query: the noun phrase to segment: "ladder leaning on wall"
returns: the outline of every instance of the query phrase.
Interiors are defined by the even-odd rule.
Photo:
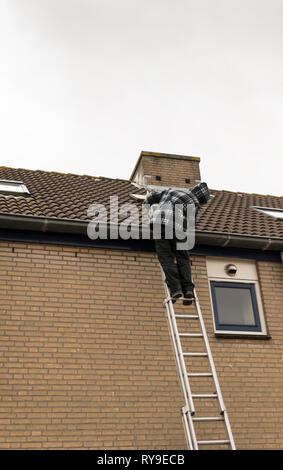
[[[182,417],[187,444],[189,450],[198,450],[200,446],[229,445],[230,450],[236,450],[227,412],[224,403],[207,335],[199,303],[195,288],[193,302],[196,312],[194,315],[188,314],[175,314],[173,304],[165,278],[163,269],[161,268],[166,297],[164,301],[170,336],[174,353],[181,387],[185,404],[182,408]],[[225,439],[215,439],[197,440],[195,425],[196,422],[209,422],[220,421],[223,423],[227,438]],[[209,400],[218,400],[220,414],[217,416],[197,416],[194,404],[194,400],[202,399],[201,398]],[[192,393],[189,379],[194,377],[199,378],[210,377],[213,381],[215,388],[214,393]],[[204,372],[189,372],[185,360],[186,357],[192,358],[197,357],[203,357],[207,359],[210,367],[210,371]],[[205,351],[183,352],[182,341],[182,337],[195,338],[202,338]],[[199,333],[179,332],[178,323],[179,318],[187,321],[193,320],[198,322]]]

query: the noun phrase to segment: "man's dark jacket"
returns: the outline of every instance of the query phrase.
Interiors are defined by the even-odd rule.
[[[152,214],[150,218],[150,226],[154,228],[154,224],[161,224],[162,227],[166,226],[170,229],[181,232],[187,228],[187,204],[194,204],[195,212],[195,218],[201,205],[206,204],[210,198],[210,192],[206,183],[202,182],[191,188],[187,189],[176,189],[170,188],[159,191],[153,191],[148,194],[144,202],[146,204],[152,206]]]

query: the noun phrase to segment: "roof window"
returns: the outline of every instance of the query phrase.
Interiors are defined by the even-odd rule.
[[[27,188],[24,183],[20,181],[4,180],[0,180],[0,193],[7,195],[28,195],[30,194]]]
[[[278,219],[283,219],[283,209],[275,208],[261,207],[255,206],[251,206],[251,208],[259,212]]]

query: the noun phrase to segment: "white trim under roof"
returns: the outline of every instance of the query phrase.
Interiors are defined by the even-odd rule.
[[[30,193],[25,185],[22,181],[6,180],[1,179],[0,182],[0,193],[2,193],[6,195],[13,195],[17,194],[21,195],[22,194],[29,195]]]
[[[259,212],[278,219],[283,219],[283,209],[277,208],[264,207],[256,206],[251,206],[251,209],[255,210]]]

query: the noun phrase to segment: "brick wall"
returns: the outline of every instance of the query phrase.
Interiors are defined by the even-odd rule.
[[[163,292],[159,268],[155,255],[151,253],[9,242],[0,242],[1,263],[0,270],[1,287],[0,374],[0,448],[49,449],[63,448],[108,449],[186,449],[180,413],[182,400],[162,302]],[[282,316],[280,310],[282,303],[282,264],[258,262],[267,322],[272,339],[266,340],[214,338],[208,289],[205,258],[194,256],[192,268],[222,389],[237,447],[242,448],[282,448],[282,352]]]
[[[184,447],[184,438],[180,416],[181,397],[162,304],[162,287],[158,266],[152,255],[106,250],[18,243],[1,243],[1,355],[0,448],[105,448],[126,449],[159,448],[176,449]]]

